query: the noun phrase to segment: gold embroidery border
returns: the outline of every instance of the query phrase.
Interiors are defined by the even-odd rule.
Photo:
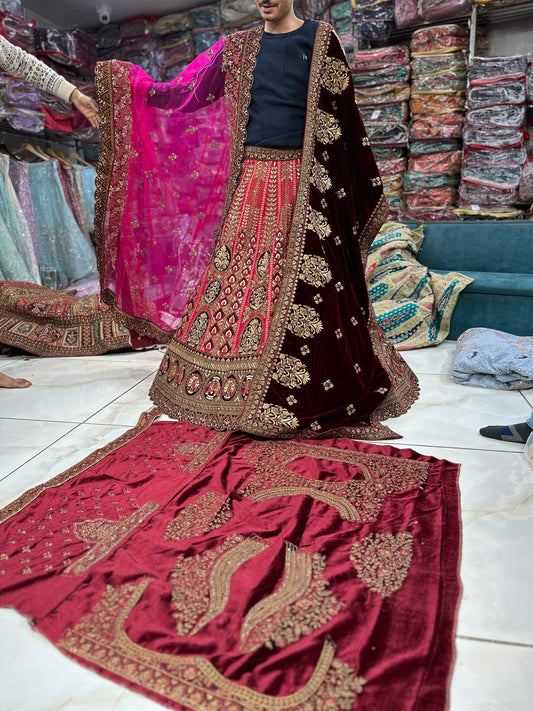
[[[78,463],[44,483],[30,489],[21,496],[0,510],[0,524],[21,511],[47,489],[58,487],[71,480],[109,455],[134,439],[148,429],[158,417],[162,414],[158,407],[154,407],[149,411],[141,414],[136,425],[103,447],[96,450]]]
[[[302,153],[302,148],[276,148],[256,146],[250,146],[246,145],[244,151],[244,158],[246,159],[264,161],[271,161],[290,160],[301,157]]]
[[[320,92],[321,72],[332,29],[327,23],[319,21],[316,32],[309,79],[306,126],[302,151],[300,181],[295,206],[291,231],[289,235],[285,269],[287,277],[283,282],[277,302],[287,306],[283,309],[277,309],[273,316],[269,334],[262,356],[253,378],[243,414],[244,428],[247,432],[264,436],[272,436],[272,428],[261,419],[260,412],[272,379],[275,363],[283,344],[283,336],[285,332],[299,277],[301,257],[304,248],[310,187],[310,177],[313,160],[313,150]]]
[[[243,704],[245,709],[255,711],[290,709],[305,702],[316,694],[325,680],[327,673],[334,662],[336,646],[329,636],[325,639],[319,658],[312,675],[307,683],[295,693],[281,697],[275,697],[255,691],[227,679],[207,660],[198,656],[179,656],[148,650],[130,639],[125,630],[127,618],[138,602],[152,579],[144,578],[134,587],[135,583],[125,587],[132,589],[130,596],[114,619],[113,642],[109,643],[87,636],[91,643],[98,642],[107,655],[92,655],[83,649],[84,633],[76,631],[76,626],[66,630],[58,641],[57,646],[64,649],[73,655],[97,665],[123,678],[145,687],[167,699],[186,704],[196,711],[200,711],[206,706],[195,705],[192,698],[184,699],[177,688],[173,695],[162,693],[160,686],[156,685],[151,686],[145,679],[142,684],[135,676],[127,663],[113,665],[107,658],[114,659],[119,655],[129,660],[145,664],[154,675],[176,677],[175,668],[186,666],[195,666],[209,682],[220,689],[219,693],[210,688],[206,689],[193,681],[187,680],[186,687],[208,691],[214,696],[221,696],[225,695]]]

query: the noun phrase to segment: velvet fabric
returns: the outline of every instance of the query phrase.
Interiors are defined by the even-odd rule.
[[[413,452],[346,440],[264,441],[240,433],[222,433],[172,421],[151,424],[156,413],[144,413],[137,427],[49,482],[28,492],[0,512],[0,602],[31,618],[33,626],[73,659],[174,709],[250,711],[285,709],[292,711],[361,710],[400,711],[443,711],[447,706],[456,610],[459,595],[458,558],[460,539],[457,480],[458,466]]]

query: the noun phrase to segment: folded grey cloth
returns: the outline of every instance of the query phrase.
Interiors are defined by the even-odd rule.
[[[466,331],[459,337],[452,365],[452,377],[454,381],[462,384],[504,390],[525,389],[533,387],[533,337],[516,336],[505,332],[482,328],[474,328]]]

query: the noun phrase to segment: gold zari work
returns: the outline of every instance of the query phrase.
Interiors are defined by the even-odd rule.
[[[293,304],[289,317],[288,328],[291,332],[300,337],[305,338],[313,338],[324,329],[319,316],[316,310],[309,306],[303,305]]]
[[[284,386],[290,388],[300,388],[310,381],[310,376],[305,365],[302,361],[295,357],[284,354],[280,354],[279,360],[277,361],[272,378]]]
[[[332,182],[328,172],[325,167],[314,158],[313,161],[310,177],[310,183],[316,187],[320,192],[324,193],[332,187]]]
[[[349,84],[349,76],[348,69],[345,64],[338,59],[330,57],[326,57],[321,80],[322,85],[329,91],[334,94],[340,94],[345,91]]]
[[[201,496],[194,502],[185,507],[167,527],[165,536],[166,540],[181,540],[197,536],[216,529],[228,522],[232,515],[230,508],[230,500],[224,495],[209,490]]]
[[[330,594],[327,581],[323,577],[325,566],[325,558],[319,554],[299,553],[293,544],[287,544],[286,549],[284,577],[280,586],[273,594],[257,603],[247,614],[242,627],[240,643],[241,650],[247,652],[252,651],[263,644],[271,650],[275,646],[284,647],[319,629],[337,614],[343,605]]]
[[[322,110],[318,110],[316,133],[317,139],[323,144],[329,144],[339,139],[342,135],[340,124],[334,116]]]
[[[307,228],[317,233],[320,239],[326,239],[332,232],[331,228],[325,216],[309,207],[307,224]]]
[[[316,287],[323,287],[332,280],[332,274],[325,259],[316,255],[303,255],[300,273],[300,279],[309,284]]]
[[[408,573],[413,554],[413,536],[407,532],[402,532],[395,534],[388,532],[386,533],[371,533],[362,540],[353,544],[350,555],[350,559],[356,568],[358,576],[371,590],[385,597],[400,589]]]
[[[261,409],[261,415],[263,420],[267,423],[292,429],[297,428],[299,424],[296,416],[288,410],[280,406],[272,404],[264,403]]]

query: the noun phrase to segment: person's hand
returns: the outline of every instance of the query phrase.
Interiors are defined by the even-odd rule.
[[[75,89],[70,96],[70,100],[74,105],[89,121],[92,127],[99,128],[100,118],[99,111],[97,103],[90,97],[82,93],[79,89]]]

